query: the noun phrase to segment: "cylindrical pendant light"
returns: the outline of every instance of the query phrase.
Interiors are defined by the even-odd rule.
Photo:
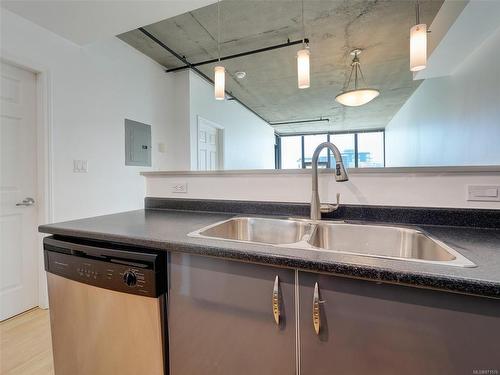
[[[224,100],[225,98],[225,68],[222,66],[216,66],[214,69],[214,91],[215,99],[218,100]]]
[[[298,84],[298,88],[301,89],[310,88],[310,64],[309,60],[310,54],[309,50],[306,48],[297,52],[297,64]]]
[[[426,68],[427,60],[427,24],[420,23],[419,8],[419,4],[417,0],[416,7],[416,25],[410,29],[410,70],[414,72],[422,70]]]
[[[301,0],[301,15],[303,38],[303,48],[297,52],[297,68],[298,88],[301,89],[310,88],[310,53],[308,45],[306,42],[305,32],[304,13],[304,0]]]

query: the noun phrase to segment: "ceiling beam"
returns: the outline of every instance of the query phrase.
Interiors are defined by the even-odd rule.
[[[295,120],[285,121],[270,122],[270,125],[274,126],[278,125],[295,124],[307,123],[316,122],[328,122],[331,120],[328,118],[319,118],[317,119]]]
[[[165,71],[170,72],[174,72],[176,71],[199,66],[237,58],[251,55],[269,51],[273,50],[287,47],[299,44],[308,44],[310,40],[306,38],[298,40],[292,41],[288,39],[286,43],[283,43],[271,46],[253,50],[236,54],[226,56],[218,58],[212,59],[179,67],[168,69]]]
[[[190,63],[184,56],[182,56],[173,50],[160,40],[148,31],[142,27],[137,29],[171,54],[182,62],[190,69],[194,71],[210,83],[214,84],[213,80],[201,71]],[[270,122],[264,118],[259,114],[245,104],[231,93],[227,91],[224,92],[230,96],[233,100],[237,102],[256,116],[268,124]]]

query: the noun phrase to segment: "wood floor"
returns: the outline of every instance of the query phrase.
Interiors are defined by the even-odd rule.
[[[52,356],[49,315],[49,311],[36,308],[0,323],[0,375],[54,375]]]

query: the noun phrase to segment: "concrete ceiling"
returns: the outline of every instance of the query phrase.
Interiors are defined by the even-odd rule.
[[[278,133],[301,133],[384,128],[390,120],[418,86],[409,69],[409,30],[415,19],[414,2],[406,0],[304,0],[306,36],[310,39],[311,61],[311,88],[303,90],[297,89],[296,66],[296,55],[299,45],[230,60],[223,62],[228,73],[226,89],[269,122],[301,120],[323,117],[331,121],[274,126]],[[221,55],[229,55],[302,38],[300,1],[268,1],[223,0],[222,5]],[[144,27],[168,46],[193,63],[217,57],[217,5],[213,4]],[[361,65],[368,86],[379,89],[381,93],[378,98],[364,106],[351,108],[342,106],[333,99],[341,91],[349,71],[351,58],[349,52],[355,48],[362,48]],[[167,68],[182,66],[179,61],[139,31],[135,30],[118,36]],[[421,21],[430,25],[444,0],[421,0]],[[198,67],[203,72],[212,78],[214,64]],[[239,80],[233,74],[238,71],[246,71],[246,78]]]
[[[92,0],[0,0],[1,6],[79,45],[84,45],[105,38],[109,38],[121,33],[134,29],[143,25],[159,21],[212,3],[217,0],[103,0],[98,1]]]

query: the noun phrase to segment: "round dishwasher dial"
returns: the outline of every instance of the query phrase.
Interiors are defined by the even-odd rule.
[[[137,281],[137,277],[133,271],[126,271],[123,276],[123,279],[125,283],[126,284],[130,287],[132,287],[136,285]]]

